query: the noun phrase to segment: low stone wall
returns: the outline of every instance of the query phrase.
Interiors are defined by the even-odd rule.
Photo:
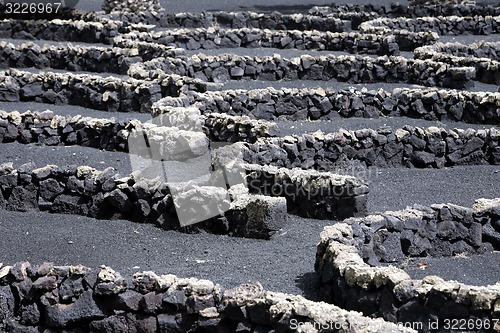
[[[336,18],[327,18],[304,14],[282,14],[278,12],[267,13],[245,12],[233,12],[216,11],[212,12],[190,13],[165,14],[160,21],[161,26],[177,28],[207,28],[213,26],[236,29],[247,28],[252,28],[278,30],[312,30],[336,32],[346,32],[351,30],[350,22]]]
[[[198,78],[204,81],[215,82],[225,82],[229,80],[254,79],[274,81],[281,80],[325,80],[336,79],[343,82],[358,83],[389,82],[402,82],[461,89],[473,85],[472,80],[475,76],[475,70],[471,67],[454,67],[447,64],[426,60],[407,59],[403,57],[389,57],[385,56],[375,58],[349,55],[336,57],[331,55],[323,56],[304,55],[300,57],[286,59],[277,54],[270,57],[255,57],[231,55],[227,54],[212,56],[198,54],[185,59],[156,59],[143,63],[136,63],[131,66],[128,74],[132,77],[139,79],[150,79],[163,75],[174,74]]]
[[[429,59],[436,62],[447,63],[451,65],[458,66],[471,67],[475,68],[476,77],[473,80],[489,84],[495,84],[500,85],[500,61],[494,60],[487,58],[483,58],[463,57],[438,53],[427,53],[423,55],[419,52],[414,55],[416,59]]]
[[[393,167],[441,168],[447,166],[483,164],[489,164],[496,165],[500,164],[500,150],[499,145],[500,131],[495,128],[485,130],[461,129],[447,130],[435,127],[430,127],[425,129],[409,126],[405,126],[394,131],[386,126],[377,130],[369,129],[363,129],[352,131],[343,130],[333,133],[326,133],[319,132],[308,134],[288,136],[277,138],[261,138],[254,144],[244,143],[245,161],[252,164],[281,166],[289,168],[298,167],[304,169],[314,169],[322,171],[335,170],[335,164],[345,158],[360,161],[366,166]]]
[[[398,55],[400,50],[398,43],[404,45],[403,51],[411,51],[417,47],[437,41],[437,35],[425,32],[415,33],[398,33],[382,35],[376,34],[364,34],[353,32],[347,32],[337,33],[316,31],[253,29],[246,28],[238,29],[226,29],[210,27],[210,28],[166,30],[159,32],[132,32],[119,37],[123,38],[151,42],[192,50],[242,47],[247,48],[268,47],[266,48],[288,49],[342,51],[353,53],[362,53],[384,55]]]
[[[447,16],[496,16],[500,15],[500,7],[496,6],[486,5],[454,4],[445,3],[441,2],[430,5],[423,5],[415,4],[405,5],[398,3],[392,3],[389,8],[376,4],[354,5],[348,4],[324,6],[315,6],[309,10],[309,14],[325,17],[334,17],[351,21],[352,29],[357,29],[361,23],[375,19],[385,17],[394,18],[405,17],[409,18]]]
[[[365,219],[353,219],[325,228],[321,234],[321,240],[318,246],[315,267],[319,280],[318,285],[321,299],[346,309],[360,311],[367,316],[383,318],[389,321],[401,323],[420,323],[419,331],[446,331],[445,326],[453,320],[477,321],[473,331],[488,332],[500,327],[491,319],[498,319],[500,315],[500,284],[483,287],[466,285],[453,281],[446,281],[436,276],[428,276],[421,280],[412,280],[406,272],[393,266],[383,267],[375,267],[364,261],[378,262],[378,259],[391,262],[402,259],[407,255],[417,256],[434,253],[444,255],[480,252],[493,249],[492,240],[498,250],[500,235],[498,227],[500,199],[490,200],[483,199],[476,201],[472,209],[453,205],[436,205],[431,208],[422,207],[370,216]],[[482,326],[485,322],[490,326]]]
[[[389,14],[394,17],[413,17],[413,18],[429,16],[461,16],[465,17],[482,16],[496,16],[500,15],[500,6],[486,5],[460,3],[454,4],[441,1],[437,1],[432,4],[410,4],[409,6],[396,3],[392,4]]]
[[[482,199],[475,202],[472,209],[451,204],[436,204],[429,207],[417,206],[400,211],[370,215],[366,217],[346,219],[342,222],[350,225],[354,231],[353,236],[354,241],[364,261],[373,265],[378,265],[382,263],[400,263],[409,257],[450,257],[456,255],[469,255],[480,254],[500,249],[500,229],[498,209],[500,205],[500,199],[492,200]]]
[[[31,101],[55,104],[65,104],[76,105],[104,111],[135,112],[144,112],[149,113],[154,102],[166,96],[177,96],[183,91],[205,91],[206,85],[200,80],[175,76],[165,76],[161,79],[151,81],[137,80],[130,78],[123,80],[117,77],[103,77],[95,75],[45,72],[41,73],[32,73],[11,69],[0,72],[0,101],[21,102]]]
[[[276,120],[280,119],[293,120],[333,120],[339,117],[347,118],[352,117],[374,118],[387,116],[392,117],[402,116],[430,120],[446,120],[459,121],[471,123],[498,124],[500,105],[500,93],[457,91],[459,90],[418,89],[398,88],[390,92],[382,89],[376,90],[359,90],[354,88],[338,90],[322,89],[294,89],[284,88],[280,89],[268,88],[266,89],[210,91],[203,93],[189,92],[177,98],[171,99],[167,98],[172,106],[196,106],[203,114],[222,113],[233,115],[248,116],[253,119]]]
[[[139,272],[130,277],[124,277],[118,272],[107,266],[102,266],[98,272],[82,265],[72,266],[58,266],[51,263],[32,265],[27,262],[20,262],[10,266],[0,266],[0,329],[9,332],[33,332],[41,330],[76,330],[84,332],[138,331],[146,333],[187,332],[265,332],[284,331],[307,332],[344,332],[348,330],[376,332],[417,332],[380,320],[367,318],[356,312],[350,312],[329,304],[312,302],[300,296],[266,291],[259,282],[246,283],[231,289],[225,289],[212,281],[193,278],[180,278],[171,274],[159,275],[150,271]]]
[[[367,183],[351,176],[333,175],[328,172],[321,172],[310,170],[278,168],[270,166],[246,165],[247,179],[249,189],[251,193],[275,197],[284,197],[287,201],[288,211],[293,214],[309,218],[337,220],[352,216],[365,216],[367,212],[367,202],[369,189]]]
[[[130,12],[135,13],[133,12],[155,11],[157,12],[162,10],[159,0],[153,0],[131,1],[125,1],[127,2],[116,0],[104,0],[102,5],[102,9],[107,13],[114,12]]]
[[[235,236],[267,239],[286,224],[286,202],[284,198],[273,198],[260,195],[252,195],[241,193],[230,201],[227,190],[197,183],[198,186],[188,185],[173,189],[159,178],[152,179],[129,177],[117,178],[117,172],[112,168],[108,168],[103,171],[84,166],[77,166],[60,167],[52,165],[36,169],[33,164],[26,164],[14,170],[12,163],[0,164],[0,208],[15,211],[24,211],[37,210],[55,213],[83,215],[101,219],[126,219],[143,223],[152,223],[164,229],[186,232],[196,232],[203,230],[218,234],[227,234]],[[187,225],[180,221],[178,215],[183,203],[188,203],[193,201],[203,202],[201,214],[210,207],[221,213],[195,224]],[[225,194],[228,199],[218,200],[220,195]],[[188,204],[191,210],[198,208]],[[206,195],[213,192],[211,196]]]
[[[266,137],[272,135],[275,124],[263,121],[252,120],[247,117],[233,116],[222,114],[211,114],[207,116],[201,116],[198,109],[193,108],[171,108],[170,113],[162,116],[164,123],[151,125],[141,123],[137,120],[119,121],[113,119],[100,119],[78,116],[70,117],[58,116],[49,111],[40,113],[32,112],[5,112],[0,110],[0,143],[17,142],[25,144],[34,143],[50,146],[63,145],[67,146],[76,145],[95,148],[110,151],[120,151],[129,152],[128,139],[131,133],[138,129],[155,129],[156,125],[175,127],[181,130],[193,130],[187,118],[194,114],[199,116],[199,131],[205,134],[212,141],[237,142],[254,142],[260,137]]]
[[[500,61],[500,42],[490,42],[480,41],[480,42],[469,44],[462,44],[458,42],[452,43],[444,43],[438,42],[432,45],[425,46],[415,49],[415,56],[421,59],[428,55],[428,57],[432,57],[436,53],[445,54],[460,57],[488,58],[492,60]]]
[[[23,68],[27,67],[61,69],[71,71],[106,72],[122,74],[126,74],[129,67],[132,63],[151,60],[160,57],[174,57],[185,56],[185,50],[178,48],[151,43],[114,39],[114,47],[84,46],[83,45],[69,46],[56,46],[52,45],[40,47],[39,45],[31,42],[27,42],[19,45],[15,45],[5,42],[0,42],[0,68]]]
[[[72,71],[84,71],[88,72],[126,74],[131,64],[146,61],[160,57],[177,57],[184,54],[183,50],[176,48],[160,45],[150,45],[141,42],[133,43],[120,42],[122,47],[72,46],[45,46],[41,47],[37,44],[28,42],[16,46],[10,43],[0,42],[0,69],[19,68],[27,68],[32,67],[42,69],[48,68]]]
[[[6,19],[0,21],[0,38],[30,39],[40,39],[58,41],[65,41],[112,44],[112,39],[122,33],[127,33],[135,30],[140,31],[146,31],[150,28],[141,24],[133,24],[129,25],[119,21],[108,20],[101,22],[91,22],[79,20],[64,20],[56,19],[48,21],[42,20],[36,21],[30,20]]]
[[[438,33],[440,35],[459,35],[463,34],[486,35],[500,33],[500,16],[469,16],[465,17],[457,16],[440,16],[436,17],[425,17],[413,19],[405,18],[380,18],[362,23],[359,27],[360,32],[367,33],[374,33],[389,32],[395,30],[408,30],[414,32],[419,32],[430,31]]]

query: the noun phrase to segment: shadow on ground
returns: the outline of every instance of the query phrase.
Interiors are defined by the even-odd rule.
[[[316,272],[309,272],[298,276],[295,280],[295,284],[299,289],[303,291],[303,296],[308,299],[315,301],[319,301],[318,291],[316,289],[317,280],[318,278]]]

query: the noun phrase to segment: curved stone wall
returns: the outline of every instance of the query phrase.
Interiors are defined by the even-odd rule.
[[[494,322],[500,315],[500,284],[482,287],[465,285],[454,281],[447,281],[435,276],[428,276],[421,280],[412,280],[406,272],[393,266],[373,266],[379,260],[393,262],[403,259],[407,255],[415,256],[432,254],[447,255],[462,253],[473,253],[498,249],[500,245],[498,228],[500,199],[488,200],[482,199],[476,201],[472,209],[453,205],[435,205],[430,208],[421,206],[401,211],[369,216],[365,219],[349,219],[341,223],[323,229],[317,251],[315,268],[319,278],[318,285],[322,299],[347,309],[361,311],[364,315],[383,318],[389,321],[401,323],[421,323],[420,331],[439,331],[446,330],[446,323],[452,320],[462,320],[474,322],[474,331],[486,332],[498,329],[499,325]]]
[[[171,274],[159,275],[150,271],[139,272],[128,278],[109,267],[103,265],[98,272],[83,266],[58,266],[51,263],[32,265],[27,262],[20,262],[10,266],[0,266],[0,330],[24,332],[83,329],[95,333],[103,333],[134,330],[146,333],[187,332],[234,332],[255,331],[264,332],[285,331],[308,332],[343,332],[350,329],[358,331],[408,333],[415,331],[382,321],[365,317],[356,312],[350,312],[328,304],[314,302],[299,296],[267,291],[258,282],[246,283],[231,289],[225,289],[212,281],[193,278],[180,278]]]

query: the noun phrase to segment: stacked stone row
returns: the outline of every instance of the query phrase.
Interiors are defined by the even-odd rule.
[[[475,80],[481,82],[491,84],[500,84],[500,43],[476,43],[472,45],[465,45],[458,43],[449,43],[447,44],[439,43],[434,45],[415,49],[414,56],[415,59],[430,59],[434,61],[446,63],[461,66],[467,66],[474,67],[476,71],[476,75]]]
[[[37,266],[20,261],[12,266],[0,266],[0,329],[12,332],[31,332],[59,330],[71,331],[83,329],[93,333],[116,331],[138,331],[146,333],[239,331],[248,332],[255,330],[262,332],[293,329],[299,331],[318,332],[317,327],[331,327],[328,332],[342,332],[347,328],[375,332],[411,333],[415,331],[389,323],[364,317],[358,313],[344,310],[332,305],[314,302],[299,296],[264,290],[260,283],[246,283],[231,289],[225,289],[211,281],[194,278],[180,278],[171,274],[159,275],[150,271],[138,272],[128,279],[109,267],[103,266],[96,272],[85,266],[58,266],[48,262]]]
[[[67,41],[93,43],[97,43],[112,44],[113,38],[122,33],[127,33],[133,31],[147,31],[149,27],[139,24],[133,25],[129,25],[122,22],[109,20],[105,22],[89,22],[81,20],[66,20],[56,19],[48,21],[40,21],[12,19],[5,19],[0,21],[0,38],[31,39],[40,39],[58,41]]]
[[[500,199],[478,199],[471,209],[450,204],[410,208],[400,211],[369,216],[363,219],[349,219],[341,223],[324,228],[317,250],[315,269],[319,277],[320,299],[344,308],[359,311],[366,315],[400,323],[411,322],[420,322],[419,331],[442,330],[450,318],[468,321],[477,321],[474,330],[481,331],[492,331],[499,327],[494,321],[500,314],[500,288],[499,284],[481,287],[467,285],[454,281],[446,281],[436,276],[428,276],[421,280],[412,279],[404,270],[391,266],[374,266],[379,260],[392,262],[403,259],[406,254],[416,256],[437,253],[443,255],[474,253],[494,249],[498,250],[500,233],[498,228]],[[428,245],[432,242],[435,246]]]
[[[35,73],[19,71],[14,69],[0,71],[0,101],[23,102],[31,101],[54,104],[65,104],[76,105],[104,111],[137,112],[149,113],[154,102],[166,96],[177,96],[183,91],[205,91],[207,85],[199,80],[181,77],[174,75],[164,76],[160,79],[149,81],[128,78],[124,80],[119,77],[105,77],[94,75],[46,72],[42,73]]]
[[[453,43],[444,43],[438,42],[432,45],[425,46],[415,49],[414,53],[416,57],[421,59],[427,55],[428,53],[431,58],[433,53],[438,53],[462,57],[487,58],[493,60],[500,61],[500,42],[488,42],[483,41],[470,44],[462,44],[457,42]]]
[[[194,92],[190,92],[177,98],[168,98],[162,99],[162,103],[167,103],[173,106],[196,106],[203,114],[220,113],[231,115],[248,116],[253,119],[276,120],[280,119],[291,120],[333,120],[339,117],[347,118],[352,117],[374,118],[387,116],[392,117],[398,117],[402,116],[430,120],[447,120],[498,125],[500,114],[500,93],[459,91],[453,90],[396,88],[391,92],[382,89],[374,90],[361,90],[352,88],[339,90],[335,90],[319,88],[315,89],[266,88],[253,90],[238,90],[208,91],[202,94]]]
[[[375,58],[349,55],[336,57],[331,55],[321,56],[304,55],[288,59],[282,57],[278,54],[266,57],[255,57],[224,54],[215,56],[209,56],[202,54],[197,54],[186,59],[156,59],[143,63],[137,63],[132,65],[129,70],[129,75],[137,79],[152,79],[166,75],[173,74],[198,78],[204,81],[213,82],[225,82],[230,80],[255,79],[270,81],[285,80],[319,80],[324,81],[335,79],[343,82],[356,83],[395,82],[413,83],[428,86],[434,86],[461,89],[471,86],[476,75],[474,67],[456,67],[443,63],[426,60],[407,59],[403,57],[390,57],[384,56]]]
[[[359,28],[360,32],[367,33],[377,33],[388,32],[394,30],[408,30],[414,32],[432,31],[442,35],[460,35],[464,34],[485,35],[500,33],[500,16],[475,16],[471,17],[451,16],[438,16],[438,17],[404,18],[380,18],[362,23]]]
[[[36,143],[48,146],[62,145],[66,146],[77,145],[111,151],[129,152],[129,144],[128,140],[131,133],[139,129],[145,129],[155,128],[157,124],[140,123],[136,120],[120,121],[113,119],[100,119],[78,116],[71,117],[57,116],[50,112],[35,113],[27,111],[21,114],[17,112],[5,112],[0,110],[0,143],[18,142],[23,144]],[[260,137],[271,136],[274,130],[274,123],[252,120],[247,117],[231,116],[220,114],[212,114],[202,118],[198,131],[206,135],[213,141],[236,142],[244,141],[253,143]],[[181,115],[175,115],[177,118],[174,124],[170,121],[157,125],[175,127],[183,130],[194,130],[190,128],[182,128]],[[171,109],[170,117],[174,113],[185,113],[186,109],[176,110]]]
[[[233,236],[268,239],[287,222],[287,207],[285,198],[274,198],[261,195],[251,195],[239,192],[236,198],[218,201],[214,187],[193,186],[184,188],[180,192],[159,178],[151,179],[142,177],[137,179],[133,176],[119,178],[117,171],[110,167],[102,171],[86,166],[62,166],[50,165],[37,169],[32,162],[15,169],[11,163],[0,164],[0,209],[23,212],[30,211],[47,211],[53,213],[81,215],[101,219],[124,219],[142,223],[150,223],[167,230],[177,230],[185,232],[198,232],[202,230],[217,234],[227,234]],[[199,202],[222,213],[206,218],[193,225],[187,225],[179,221],[177,206],[188,205],[193,202]],[[213,196],[207,195],[208,191],[212,191]],[[217,191],[228,191],[221,188]]]
[[[336,162],[346,157],[352,160],[358,160],[367,166],[388,167],[397,167],[440,168],[447,166],[491,164],[496,165],[500,164],[500,149],[499,145],[500,131],[494,128],[484,130],[462,129],[447,130],[435,127],[431,127],[424,129],[407,125],[394,131],[390,128],[384,127],[377,130],[369,129],[363,129],[352,131],[343,130],[333,133],[327,133],[317,132],[309,134],[288,136],[277,138],[262,138],[253,144],[243,143],[245,151],[245,161],[254,164],[283,166],[289,168],[297,167],[305,169],[313,169],[326,171],[335,169]]]
[[[375,4],[356,5],[348,4],[343,5],[315,6],[309,10],[309,14],[313,15],[329,17],[337,17],[343,19],[351,20],[353,29],[360,25],[355,23],[360,23],[378,18],[387,17],[392,18],[405,17],[409,18],[424,17],[451,16],[496,16],[500,15],[500,6],[483,5],[455,4],[440,2],[439,3],[422,5],[416,4],[403,5],[399,3],[393,3],[389,9],[381,5]]]
[[[119,37],[127,39],[145,41],[183,48],[189,50],[215,49],[222,48],[258,48],[262,47],[267,48],[308,50],[331,51],[343,51],[353,53],[362,53],[384,55],[398,55],[400,50],[399,44],[403,45],[402,51],[411,51],[417,47],[432,43],[437,40],[437,35],[428,32],[410,33],[401,33],[397,31],[393,34],[363,34],[355,32],[341,32],[337,33],[326,31],[316,31],[253,29],[246,28],[238,29],[211,28],[165,30],[158,32],[132,32]]]

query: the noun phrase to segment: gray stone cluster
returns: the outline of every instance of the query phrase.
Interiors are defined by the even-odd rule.
[[[447,120],[497,125],[500,114],[500,93],[461,91],[457,90],[421,89],[397,88],[392,91],[357,89],[353,88],[338,90],[322,89],[292,89],[288,88],[276,89],[271,87],[266,89],[243,90],[208,91],[202,94],[194,92],[189,92],[174,99],[170,99],[175,106],[196,106],[203,114],[218,113],[247,116],[254,119],[275,120],[281,119],[292,120],[333,120],[339,117],[347,118],[352,117],[374,118],[387,116],[392,117],[402,116],[430,120]]]
[[[67,332],[90,332],[94,333],[125,332],[161,333],[174,332],[279,332],[290,331],[306,333],[325,332],[343,332],[347,330],[378,333],[395,332],[408,333],[417,332],[381,320],[364,317],[359,312],[351,312],[323,302],[314,302],[299,296],[264,290],[259,282],[246,283],[231,289],[223,289],[220,285],[208,280],[193,278],[181,278],[171,274],[159,275],[151,271],[137,272],[130,278],[124,277],[118,272],[107,266],[101,266],[98,272],[84,266],[59,266],[49,263],[33,265],[28,262],[19,262],[11,266],[3,266],[0,262],[0,331],[29,333],[62,331]]]
[[[269,81],[286,80],[326,80],[336,79],[343,82],[356,83],[391,82],[401,82],[460,89],[471,86],[476,75],[474,67],[455,67],[448,64],[426,60],[417,60],[394,56],[373,57],[356,55],[334,56],[330,55],[322,56],[303,55],[299,57],[287,59],[278,54],[272,56],[262,57],[241,56],[226,54],[211,56],[203,54],[199,54],[183,59],[156,59],[143,63],[135,63],[130,67],[129,75],[137,79],[150,79],[163,75],[174,74],[198,78],[204,81],[215,82],[225,82],[229,80],[256,79]]]
[[[0,101],[14,102],[19,101],[25,102],[31,101],[54,104],[68,104],[91,108],[97,110],[127,112],[140,112],[149,113],[154,102],[166,96],[177,96],[183,91],[206,91],[206,84],[200,80],[174,75],[164,76],[159,79],[149,81],[130,79],[124,80],[119,77],[104,77],[96,75],[48,72],[38,73],[8,69],[0,72]]]
[[[119,21],[107,20],[104,22],[89,22],[81,20],[67,20],[55,19],[47,21],[39,20],[0,19],[0,37],[5,38],[28,39],[26,40],[41,39],[59,41],[68,41],[68,39],[74,42],[98,43],[111,44],[114,37],[122,33],[127,33],[133,31],[146,31],[150,28],[141,24],[129,25]]]
[[[414,59],[429,59],[438,62],[447,63],[456,66],[471,67],[475,68],[476,76],[473,80],[489,84],[495,84],[500,85],[500,61],[484,57],[461,56],[457,56],[455,55],[442,53],[425,48],[421,49],[417,47],[414,54]],[[496,54],[496,51],[490,49],[489,47],[485,47],[490,54],[492,50]],[[479,47],[474,53],[482,53]],[[451,46],[450,51],[456,50]],[[499,46],[500,46],[500,43],[495,43]]]
[[[447,166],[487,164],[500,165],[500,130],[493,128],[484,130],[462,129],[447,130],[436,127],[422,128],[407,125],[394,131],[386,126],[377,130],[369,129],[363,129],[352,131],[342,130],[332,133],[323,133],[319,131],[314,133],[273,138],[261,138],[254,144],[245,143],[243,147],[245,152],[245,161],[252,164],[281,166],[289,168],[298,167],[304,169],[314,169],[322,171],[335,170],[336,162],[344,158],[360,161],[365,166],[396,167],[441,168]]]
[[[60,167],[53,164],[37,169],[32,162],[14,169],[12,163],[0,164],[0,208],[15,211],[26,211],[37,210],[55,213],[83,215],[101,219],[126,219],[134,221],[152,223],[164,229],[188,232],[197,232],[203,230],[218,234],[228,234],[233,236],[259,238],[267,239],[283,227],[287,220],[285,199],[248,194],[248,191],[238,191],[232,199],[210,202],[221,191],[228,193],[226,189],[192,185],[188,184],[174,194],[170,186],[159,177],[153,179],[130,176],[120,178],[116,171],[111,167],[101,171],[85,166],[72,166]],[[179,222],[176,206],[193,202],[204,202],[199,207],[213,207],[213,204],[220,204],[220,214],[196,224],[186,226]],[[192,204],[183,205],[192,208]]]
[[[432,31],[442,35],[459,35],[463,34],[486,35],[500,33],[500,16],[468,16],[464,17],[460,16],[440,16],[436,17],[404,18],[380,18],[362,23],[359,27],[360,32],[367,33],[383,33],[390,32],[394,30],[408,30],[414,32]]]
[[[80,45],[74,46],[64,46],[46,45],[41,47],[37,44],[29,42],[18,45],[14,45],[6,42],[0,42],[0,68],[4,69],[15,68],[28,68],[32,67],[42,69],[48,68],[75,71],[84,71],[88,72],[126,74],[129,69],[131,64],[146,61],[160,57],[177,57],[185,55],[185,51],[181,49],[157,44],[153,44],[142,42],[133,42],[126,40],[121,40],[116,43],[114,47],[84,46]]]
[[[225,29],[217,27],[207,28],[166,30],[155,32],[132,32],[116,37],[157,43],[190,50],[226,48],[253,48],[262,47],[266,48],[332,51],[343,51],[353,53],[362,53],[384,55],[398,55],[400,50],[398,43],[405,46],[402,51],[410,51],[416,48],[437,41],[437,35],[427,32],[411,33],[401,33],[397,31],[393,34],[363,34],[356,32],[343,32],[335,33],[327,31],[275,30],[250,28],[232,29]],[[400,41],[405,38],[405,42]]]
[[[436,205],[431,208],[421,207],[367,217],[365,220],[353,219],[324,228],[317,249],[315,268],[318,274],[318,285],[321,299],[346,309],[360,311],[365,315],[400,323],[421,323],[420,332],[445,332],[444,323],[446,319],[454,318],[459,319],[488,321],[491,325],[487,328],[477,326],[473,329],[486,332],[494,327],[492,319],[500,316],[500,284],[481,287],[465,285],[454,281],[446,281],[436,276],[428,276],[421,280],[413,280],[404,270],[391,266],[373,266],[362,259],[367,257],[382,258],[392,261],[397,259],[397,246],[407,248],[408,255],[422,255],[421,249],[429,253],[430,247],[424,250],[425,244],[432,235],[446,244],[448,240],[455,239],[457,245],[464,245],[454,253],[474,251],[465,239],[476,242],[476,249],[480,248],[484,239],[485,248],[492,249],[491,238],[481,238],[481,226],[484,233],[487,225],[497,224],[496,245],[498,251],[498,228],[500,199],[491,200],[483,199],[476,201],[472,209],[450,205]],[[359,248],[359,236],[366,232],[365,236],[372,235],[373,248],[366,244],[366,252]],[[439,242],[435,241],[435,252],[441,251]],[[453,253],[450,249],[440,253],[445,256]],[[393,232],[398,228],[400,237],[393,237]],[[411,240],[404,235],[414,234]],[[375,255],[366,254],[371,250]],[[428,238],[420,238],[426,234]]]

